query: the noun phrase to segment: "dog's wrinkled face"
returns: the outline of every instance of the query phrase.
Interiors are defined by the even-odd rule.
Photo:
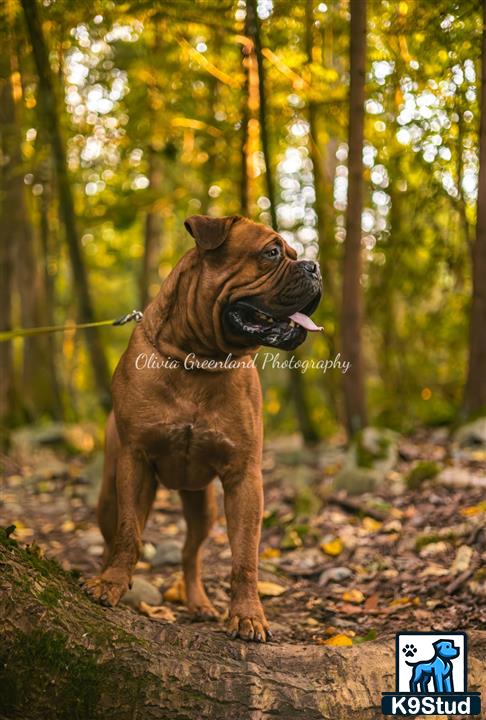
[[[275,231],[265,226],[240,217],[212,218],[204,216],[194,216],[185,221],[186,227],[196,241],[203,259],[202,280],[206,288],[213,285],[218,290],[215,302],[218,312],[225,344],[237,348],[251,348],[261,345],[287,350],[293,350],[304,341],[308,331],[320,330],[309,317],[318,306],[322,291],[322,283],[318,265],[312,261],[298,260],[295,252]]]

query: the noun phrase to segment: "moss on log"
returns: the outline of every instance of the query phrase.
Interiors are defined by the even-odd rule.
[[[79,588],[77,578],[43,556],[37,548],[22,548],[0,531],[0,715],[2,719],[42,720],[151,719],[191,720],[216,719],[261,720],[278,717],[286,720],[343,719],[352,716],[365,720],[382,717],[380,710],[381,691],[394,689],[394,664],[393,637],[348,648],[280,644],[254,645],[228,640],[221,626],[175,625],[142,617],[123,608],[107,609],[92,603]],[[469,689],[485,691],[486,665],[486,632],[470,632]]]

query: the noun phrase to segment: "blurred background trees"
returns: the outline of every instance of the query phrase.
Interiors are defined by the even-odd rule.
[[[1,5],[0,154],[0,205],[1,329],[113,318],[147,303],[191,241],[183,229],[183,219],[192,213],[241,214],[275,226],[302,256],[320,259],[326,292],[317,315],[326,333],[310,337],[299,351],[300,358],[353,360],[350,373],[267,369],[262,373],[267,431],[278,432],[301,430],[308,441],[327,436],[344,424],[351,432],[369,422],[408,431],[418,424],[440,424],[485,411],[486,399],[486,178],[485,85],[484,0],[421,2],[417,0],[300,0],[187,0],[72,3],[61,0],[7,0]],[[1,342],[0,423],[4,428],[43,418],[100,419],[108,406],[107,381],[132,329],[104,328]]]

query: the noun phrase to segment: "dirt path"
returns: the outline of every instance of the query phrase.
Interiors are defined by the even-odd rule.
[[[444,432],[434,432],[401,441],[399,462],[382,491],[350,499],[332,494],[332,478],[344,460],[344,448],[334,443],[312,452],[301,448],[296,438],[284,438],[267,445],[264,461],[266,509],[261,548],[261,592],[269,619],[278,638],[291,643],[326,644],[357,644],[400,629],[486,629],[486,512],[483,458],[473,453],[466,457],[451,456]],[[5,461],[7,471],[1,492],[0,525],[17,525],[13,538],[25,542],[35,542],[66,569],[78,569],[84,576],[97,572],[102,546],[94,509],[101,457],[88,440],[89,433],[78,431],[88,453],[54,443],[22,441]],[[144,538],[144,556],[137,566],[136,577],[150,582],[161,594],[139,586],[131,604],[165,605],[160,613],[170,622],[186,624],[190,621],[180,600],[180,554],[185,530],[176,494],[160,488]],[[223,615],[228,603],[230,556],[224,518],[221,512],[206,548],[204,575],[209,595]],[[443,470],[438,480],[428,481],[415,491],[396,492],[401,480],[412,464],[422,459],[436,461]]]

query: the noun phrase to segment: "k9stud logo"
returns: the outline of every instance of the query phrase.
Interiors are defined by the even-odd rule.
[[[467,692],[467,635],[461,632],[449,633],[397,633],[396,638],[396,689],[394,693],[384,692],[382,698],[382,711],[384,715],[406,716],[425,715],[467,716],[480,714],[480,694],[476,692]]]

